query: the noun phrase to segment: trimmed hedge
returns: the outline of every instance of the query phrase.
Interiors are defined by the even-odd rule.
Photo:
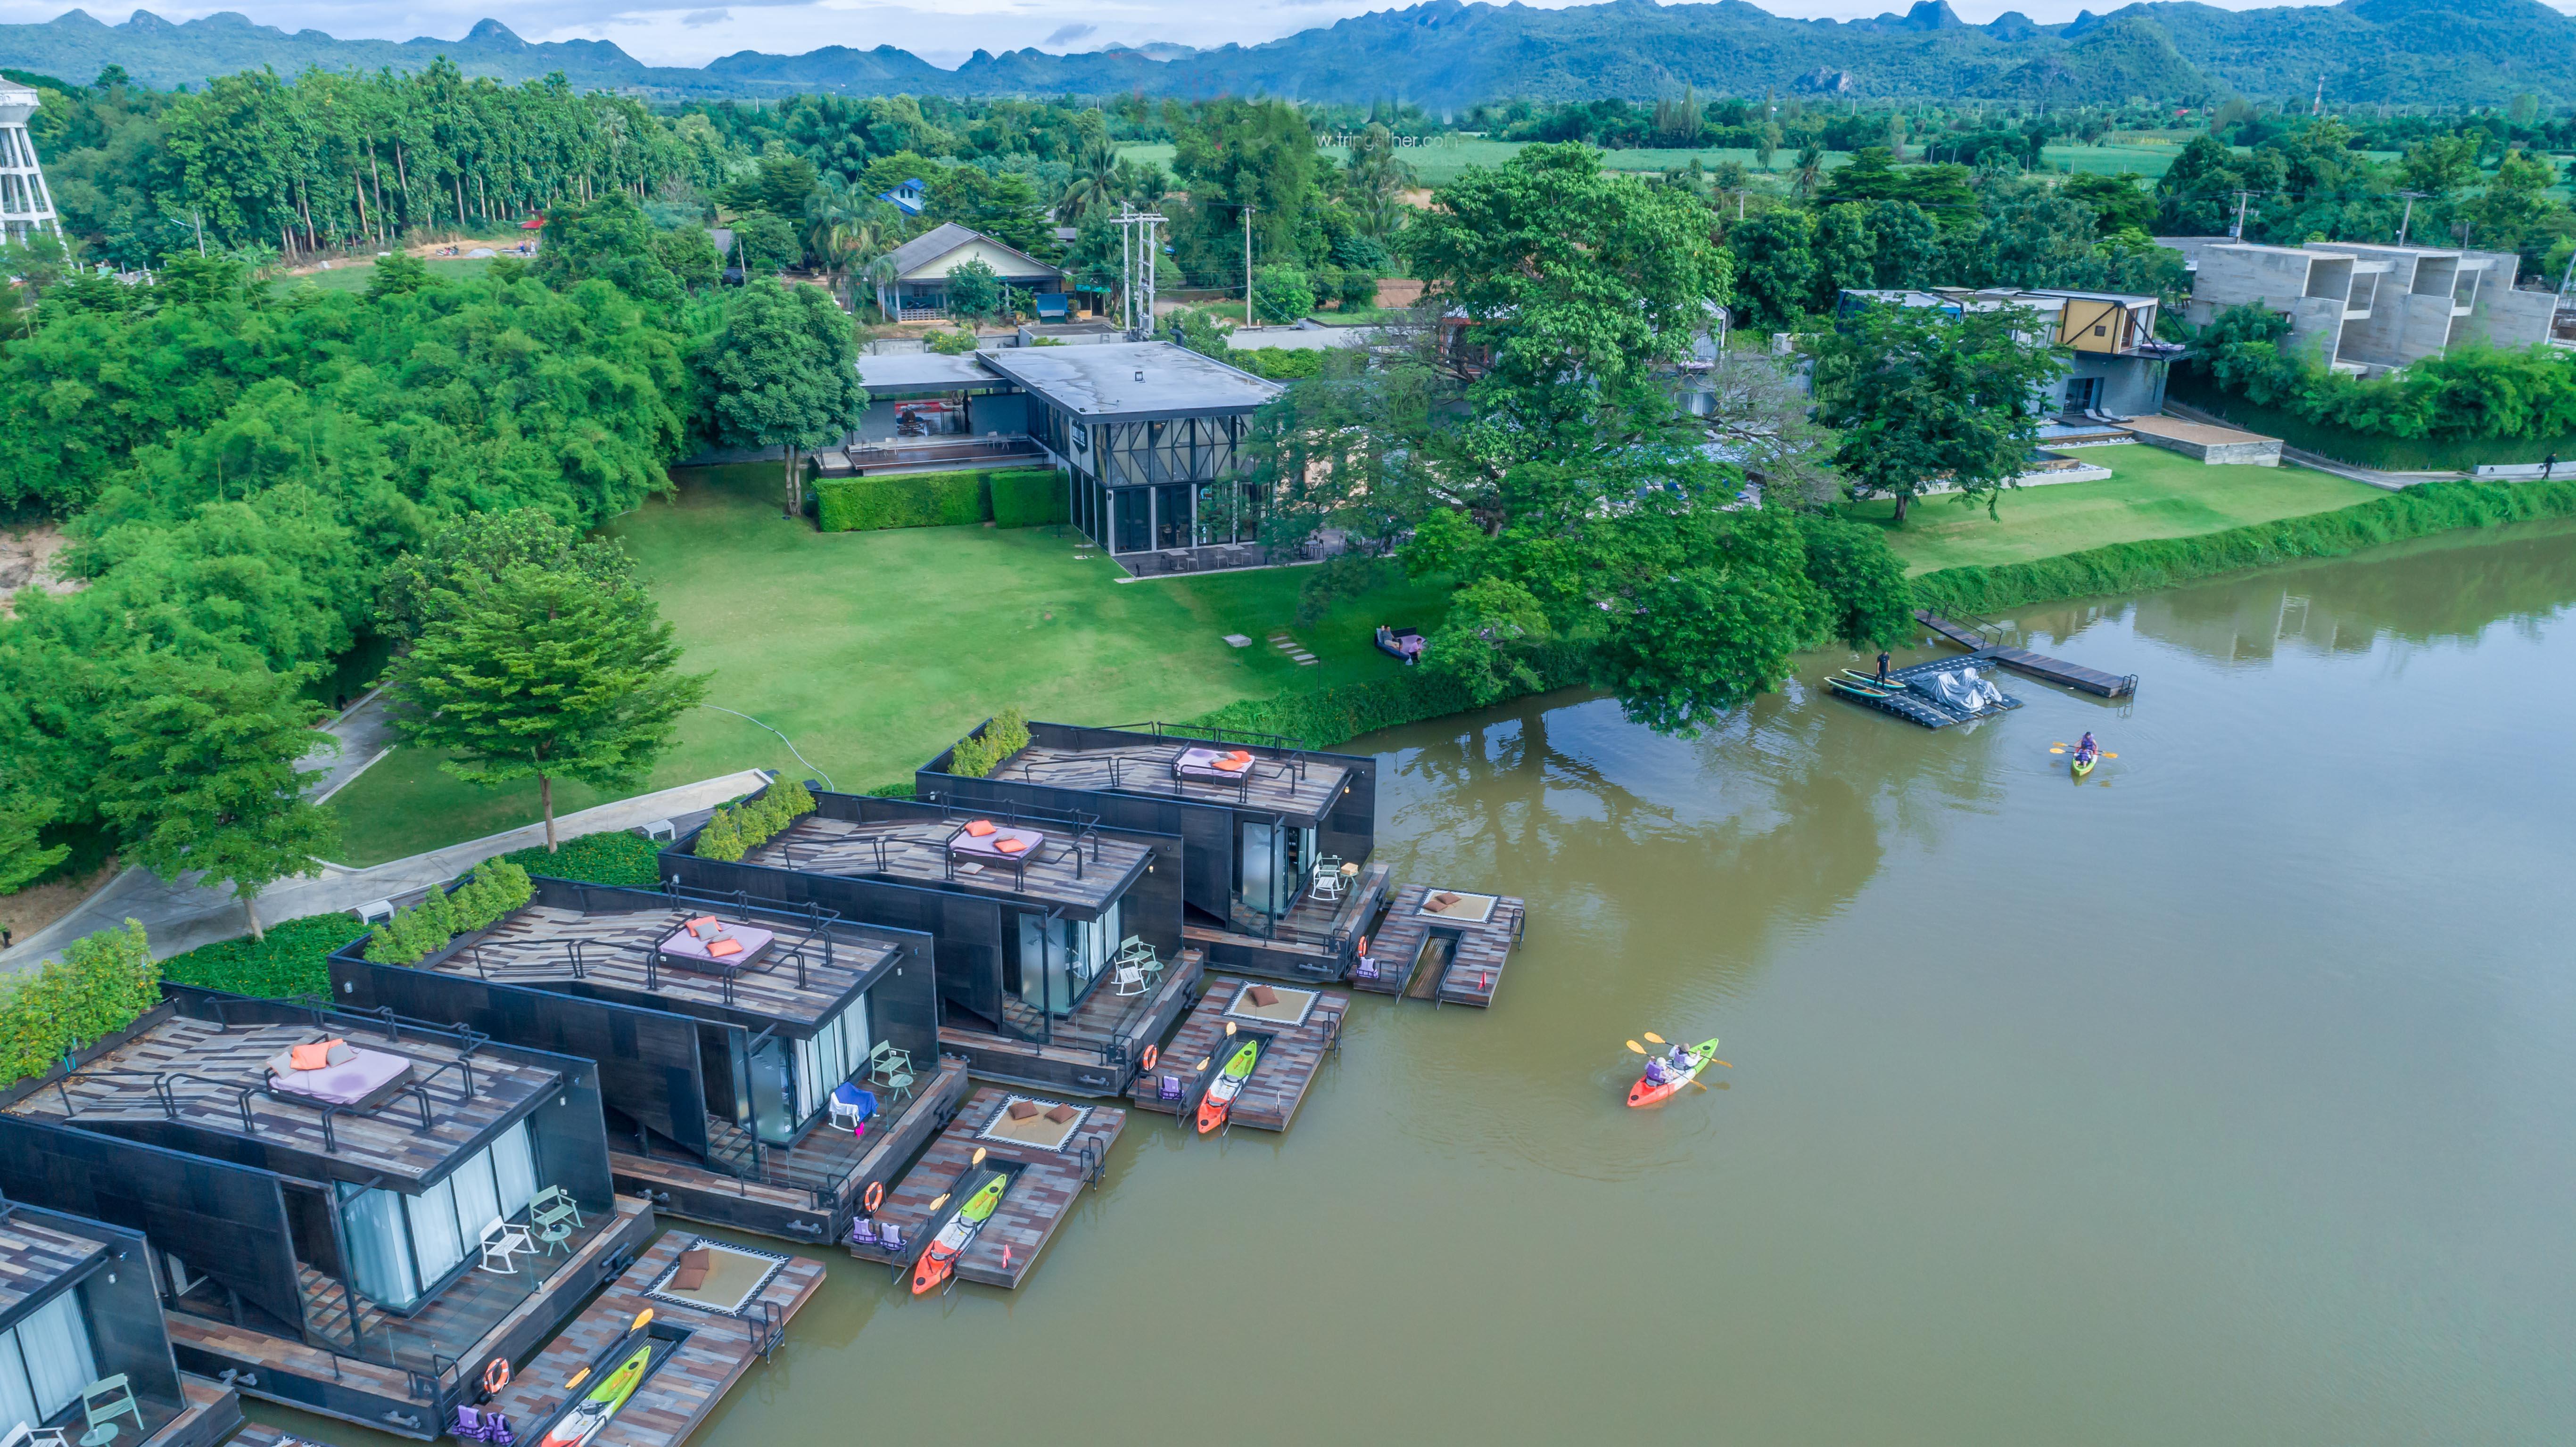
[[[160,1002],[159,973],[152,960],[146,932],[139,922],[129,918],[124,925],[84,936],[67,946],[61,959],[32,974],[0,977],[0,1086],[49,1071],[69,1052],[125,1027]]]
[[[2576,463],[2576,435],[2553,439],[2511,438],[2481,439],[2435,438],[2399,438],[2360,432],[2309,421],[2282,407],[2263,405],[2177,369],[2169,381],[2168,396],[2252,431],[2280,438],[2292,446],[2353,465],[2391,471],[2473,471],[2477,466],[2537,463],[2552,454]]]
[[[551,855],[542,844],[500,856],[533,876],[620,887],[655,888],[660,884],[657,859],[660,845],[628,830],[589,834],[566,841]]]
[[[2576,479],[2521,483],[2440,482],[2424,484],[2352,507],[2194,536],[2111,545],[2017,564],[1942,568],[1909,580],[1918,604],[1927,608],[1983,612],[2060,598],[2130,593],[2295,559],[2341,556],[2369,547],[2465,528],[2576,516]]]
[[[998,527],[1007,529],[1069,522],[1068,491],[1063,477],[1053,469],[1031,468],[996,471],[988,474],[991,517]]]
[[[884,475],[825,480],[815,485],[817,524],[823,532],[933,526],[962,526],[993,522],[1005,528],[1068,521],[1066,492],[1059,476],[1053,469],[1017,468]]]
[[[534,890],[525,869],[495,857],[477,865],[463,884],[449,891],[432,890],[420,904],[398,912],[371,932],[364,958],[377,963],[411,965],[445,947],[457,934],[480,930],[528,903]]]
[[[301,995],[329,996],[330,988],[326,961],[331,953],[368,932],[345,911],[290,919],[267,927],[265,941],[242,938],[203,946],[176,956],[162,963],[163,977],[179,983],[269,998],[289,998]]]
[[[1327,749],[1377,730],[1492,706],[1476,704],[1463,681],[1420,667],[1405,668],[1390,663],[1393,675],[1381,680],[1280,695],[1272,699],[1239,701],[1182,723],[1183,727],[1222,728],[1281,735],[1314,749]],[[1537,693],[1581,685],[1589,681],[1582,650],[1559,642],[1534,650],[1529,660],[1542,681]]]

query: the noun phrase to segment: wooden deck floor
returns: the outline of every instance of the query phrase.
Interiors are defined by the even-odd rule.
[[[140,1447],[213,1447],[232,1435],[244,1423],[238,1392],[220,1382],[184,1372],[178,1374],[181,1392],[186,1404],[185,1410],[155,1434],[142,1440]]]
[[[987,1169],[997,1162],[1018,1166],[1017,1175],[993,1216],[959,1260],[956,1275],[964,1280],[1011,1288],[1019,1287],[1086,1184],[1086,1164],[1102,1161],[1125,1127],[1125,1111],[1094,1104],[1061,1151],[981,1138],[1017,1093],[988,1087],[978,1091],[875,1214],[873,1220],[902,1227],[904,1246],[893,1253],[876,1246],[851,1245],[852,1255],[906,1272],[931,1237],[970,1193],[956,1189],[970,1173],[979,1182],[985,1172],[971,1165],[976,1149],[987,1151]],[[935,1211],[930,1203],[943,1195],[949,1198]]]
[[[1296,1026],[1228,1015],[1254,982],[1222,975],[1208,977],[1206,993],[1159,1057],[1156,1068],[1140,1075],[1129,1093],[1138,1108],[1192,1118],[1207,1086],[1224,1064],[1225,1026],[1230,1017],[1239,1031],[1269,1036],[1251,1079],[1229,1113],[1231,1123],[1285,1132],[1328,1055],[1337,1051],[1348,997],[1317,991],[1303,1023]],[[1177,1099],[1164,1099],[1165,1081],[1176,1082],[1180,1088]]]
[[[1516,897],[1497,896],[1488,917],[1481,922],[1424,913],[1423,904],[1436,887],[1408,883],[1398,889],[1372,941],[1373,975],[1354,970],[1350,983],[1353,989],[1490,1008],[1525,922],[1525,903]],[[1455,945],[1445,951],[1433,944],[1433,932],[1456,933]]]
[[[764,1317],[750,1308],[730,1316],[644,1293],[697,1238],[687,1231],[669,1231],[603,1291],[584,1312],[519,1371],[491,1406],[507,1415],[522,1445],[537,1442],[541,1428],[566,1400],[565,1382],[583,1367],[592,1365],[626,1335],[635,1316],[650,1307],[658,1322],[685,1327],[691,1334],[652,1372],[625,1405],[590,1442],[589,1447],[679,1447],[762,1355]],[[774,1308],[781,1326],[803,1308],[824,1283],[823,1263],[793,1256],[753,1299]]]
[[[981,1077],[1042,1082],[1065,1089],[1107,1095],[1122,1093],[1146,1046],[1159,1039],[1182,1012],[1205,967],[1202,951],[1187,947],[1171,960],[1147,994],[1121,997],[1104,981],[1067,1018],[1054,1022],[1052,1042],[1041,1043],[966,1025],[943,1024],[939,1033],[942,1050],[965,1056],[971,1073]]]
[[[2137,675],[2117,675],[2042,655],[2023,648],[1999,645],[1973,628],[1929,611],[1917,610],[1917,619],[1945,640],[2021,674],[2105,698],[2119,698],[2133,695],[2138,681]]]

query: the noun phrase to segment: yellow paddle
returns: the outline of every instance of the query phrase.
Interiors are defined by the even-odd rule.
[[[629,1331],[638,1330],[642,1328],[654,1319],[654,1309],[646,1308],[637,1314],[631,1321]]]
[[[569,1391],[578,1386],[591,1374],[591,1368],[585,1365],[567,1379],[563,1385],[564,1390]]]
[[[1657,1045],[1668,1045],[1668,1041],[1651,1031],[1643,1032],[1645,1040]]]
[[[1644,1047],[1634,1040],[1624,1041],[1625,1046],[1633,1052],[1642,1055],[1651,1054]]]
[[[1237,1027],[1235,1022],[1230,1020],[1225,1022],[1224,1031],[1225,1035],[1229,1037],[1233,1036],[1236,1032]]]

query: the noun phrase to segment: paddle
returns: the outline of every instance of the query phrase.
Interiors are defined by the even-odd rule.
[[[1626,1048],[1640,1055],[1647,1055],[1652,1054],[1644,1047],[1634,1040],[1624,1041]]]
[[[584,1365],[563,1383],[563,1389],[568,1392],[577,1387],[591,1375],[591,1368]]]
[[[1652,1031],[1643,1032],[1645,1040],[1659,1046],[1666,1045],[1670,1043]]]

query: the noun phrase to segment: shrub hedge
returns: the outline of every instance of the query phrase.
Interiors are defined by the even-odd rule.
[[[1021,468],[883,475],[821,481],[815,486],[818,527],[827,532],[930,526],[958,526],[994,522],[1006,528],[1067,521],[1066,498],[1061,481],[1053,469]]]
[[[327,956],[366,932],[347,912],[335,912],[287,920],[267,927],[265,940],[237,939],[199,947],[162,962],[163,977],[180,983],[270,998],[329,994]]]
[[[1025,709],[1012,705],[992,717],[980,732],[960,739],[951,751],[949,773],[962,777],[980,778],[989,776],[992,769],[1028,745],[1030,740]]]
[[[0,979],[0,1086],[48,1071],[71,1050],[123,1028],[159,1002],[159,972],[154,965],[145,931],[139,922],[128,918],[124,926],[97,932],[70,943],[60,960],[35,973]]]
[[[495,857],[478,864],[465,883],[450,891],[433,890],[419,905],[400,911],[373,931],[363,958],[382,964],[412,965],[447,945],[455,935],[485,928],[507,913],[526,905],[534,892],[526,869]]]
[[[2552,454],[2576,463],[2576,434],[2554,439],[2468,439],[2449,437],[2402,438],[2358,431],[2308,420],[2280,406],[2268,406],[2226,391],[2211,382],[2176,371],[2169,384],[2169,397],[2252,431],[2281,438],[2290,445],[2353,465],[2393,471],[2472,471],[2479,465],[2507,465],[2537,462]]]
[[[2018,564],[1945,568],[1910,579],[1917,603],[1928,608],[1982,612],[2060,598],[2134,592],[2294,559],[2340,556],[2368,547],[2469,527],[2576,516],[2576,479],[2522,483],[2437,482],[2420,485],[2351,507],[2194,536],[2112,545]]]
[[[754,798],[734,806],[717,808],[706,826],[699,832],[693,850],[697,856],[729,862],[741,859],[745,853],[816,808],[816,801],[801,782],[780,778]]]
[[[540,845],[501,856],[534,876],[622,887],[651,888],[659,886],[657,857],[660,846],[628,829],[584,835],[564,842],[551,854]]]

